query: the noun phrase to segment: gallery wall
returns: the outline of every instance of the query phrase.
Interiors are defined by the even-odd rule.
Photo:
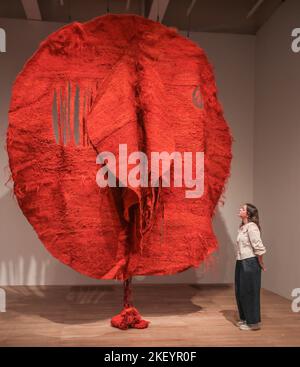
[[[300,184],[300,122],[299,118],[300,108],[300,52],[293,53],[291,46],[293,40],[291,36],[293,28],[300,28],[300,2],[296,0],[290,0],[283,3],[264,26],[259,31],[256,38],[256,67],[254,145],[254,200],[260,210],[264,242],[268,248],[268,253],[266,257],[267,271],[263,275],[263,287],[291,299],[292,288],[300,288],[300,244],[299,239],[300,231],[299,218],[300,196],[299,192]]]
[[[225,117],[234,135],[232,170],[227,186],[225,206],[219,208],[213,222],[214,229],[219,241],[220,248],[213,258],[214,262],[210,265],[193,268],[181,273],[169,276],[135,277],[134,282],[149,283],[232,283],[234,271],[234,248],[239,220],[237,214],[241,203],[253,201],[253,158],[254,98],[255,36],[207,33],[191,33],[190,38],[202,46],[214,67],[220,101],[223,106]],[[4,185],[9,176],[9,171],[5,143],[7,124],[7,117],[12,83],[25,62],[32,54],[44,38],[63,24],[7,19],[0,19],[0,27],[6,30],[7,40],[7,52],[0,54],[0,122],[0,216],[0,285],[35,285],[92,284],[110,284],[116,281],[103,281],[87,278],[59,262],[49,254],[24,216],[11,192],[11,184]]]

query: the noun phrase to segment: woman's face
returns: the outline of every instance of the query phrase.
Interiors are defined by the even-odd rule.
[[[243,219],[246,218],[247,218],[247,205],[245,204],[243,205],[242,205],[239,211],[239,212],[238,216]]]

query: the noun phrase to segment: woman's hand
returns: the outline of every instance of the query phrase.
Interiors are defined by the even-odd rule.
[[[263,262],[263,255],[259,255],[257,256],[258,258],[259,264],[263,271],[266,271],[266,269]]]

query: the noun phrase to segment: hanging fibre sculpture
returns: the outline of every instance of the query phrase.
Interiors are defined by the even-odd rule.
[[[190,40],[178,34],[177,30],[137,15],[114,15],[108,14],[84,23],[74,22],[59,29],[44,40],[34,54],[26,63],[14,82],[9,112],[9,125],[7,135],[7,148],[12,179],[14,183],[14,194],[22,211],[49,252],[57,259],[79,272],[92,278],[122,280],[124,285],[124,307],[121,313],[111,319],[111,325],[122,329],[147,327],[150,322],[142,319],[131,299],[130,283],[134,275],[165,275],[178,273],[201,264],[218,248],[218,242],[211,226],[217,204],[224,193],[231,166],[233,137],[223,115],[223,110],[217,98],[217,90],[212,67],[202,49]],[[204,152],[204,191],[200,198],[185,198],[185,187],[164,187],[161,182],[165,172],[160,171],[158,187],[122,185],[99,187],[95,179],[100,166],[96,161],[97,155],[105,150],[111,152],[119,159],[119,144],[127,144],[127,154],[141,150],[150,158],[151,152]],[[116,170],[116,182],[122,181]]]

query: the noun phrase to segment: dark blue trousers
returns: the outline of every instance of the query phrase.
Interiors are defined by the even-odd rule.
[[[245,320],[247,324],[255,324],[261,322],[260,305],[261,274],[261,268],[258,261],[257,256],[241,260],[236,260],[235,275],[235,293],[239,314],[241,320]]]

